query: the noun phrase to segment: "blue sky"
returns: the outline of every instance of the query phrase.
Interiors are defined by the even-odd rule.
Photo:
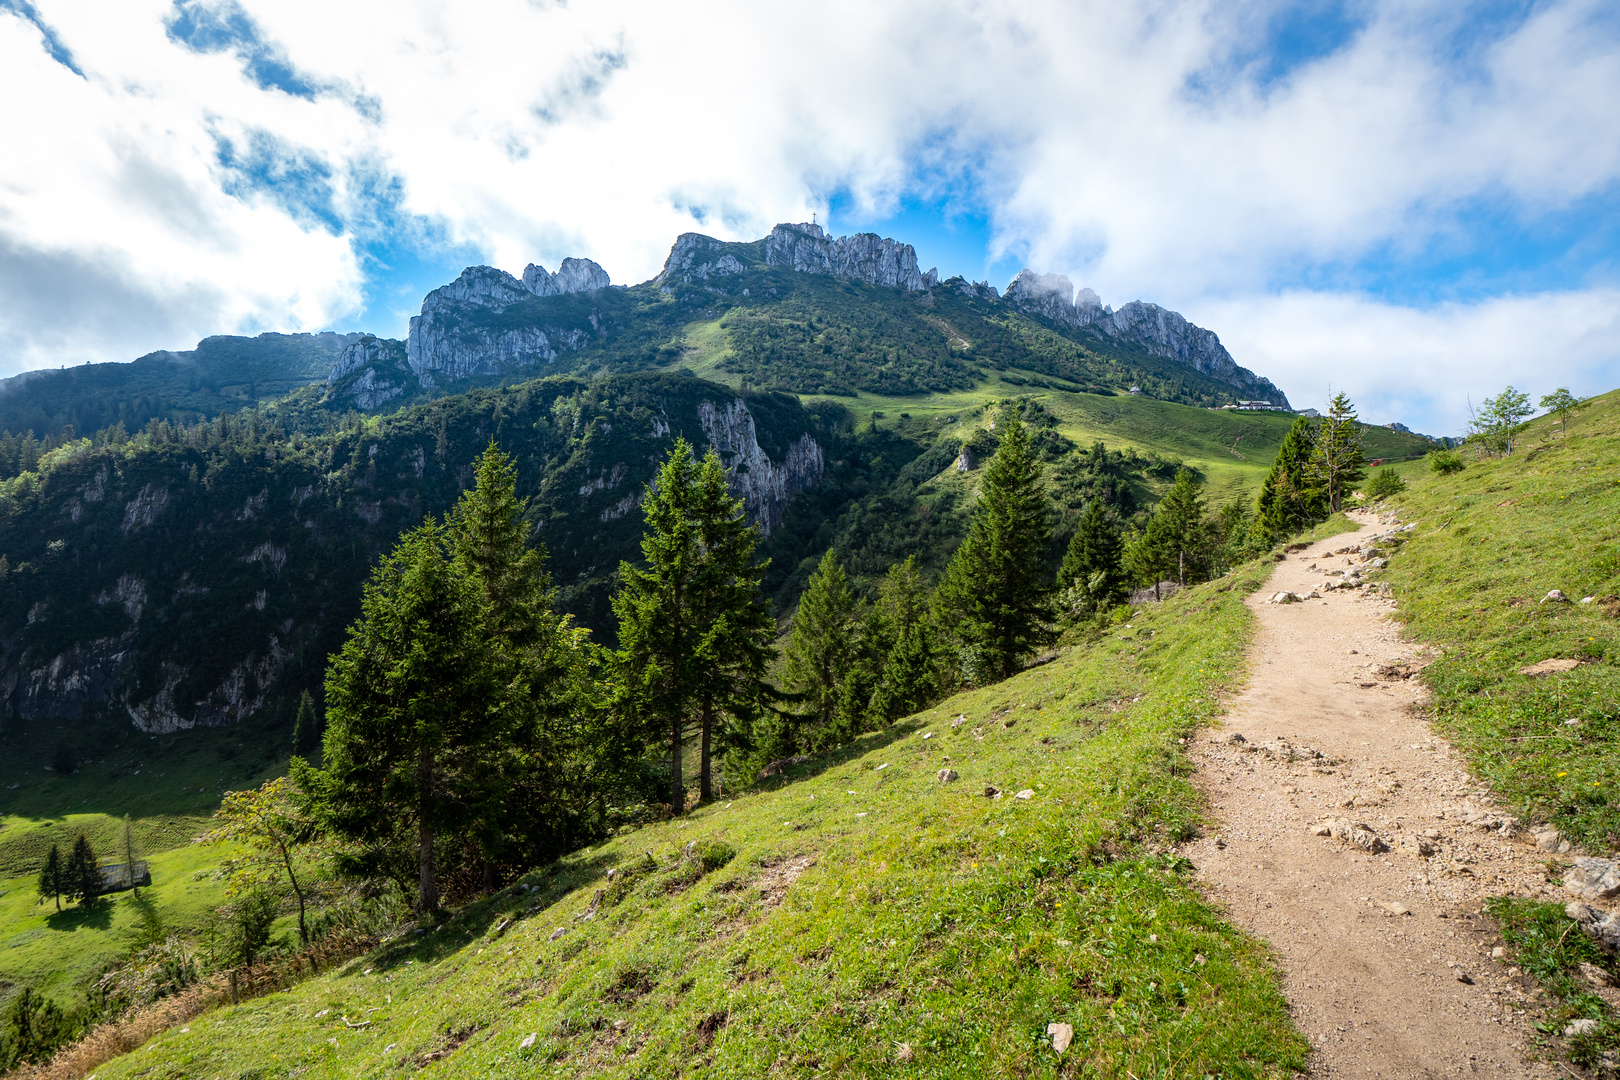
[[[838,233],[869,229],[916,245],[922,265],[1002,286],[1022,267],[1063,273],[1111,303],[1151,299],[1215,330],[1239,360],[1308,405],[1331,384],[1351,390],[1368,418],[1455,432],[1468,403],[1512,382],[1539,395],[1560,384],[1588,394],[1620,385],[1620,8],[1594,0],[1530,3],[1355,2],[831,1],[812,10],[705,0],[678,9],[636,0],[560,5],[498,0],[468,8],[434,0],[324,4],[296,0],[138,0],[88,6],[64,0],[0,0],[0,92],[38,105],[0,117],[0,137],[20,151],[0,158],[0,373],[184,347],[210,333],[332,328],[401,336],[424,293],[477,261],[516,271],[579,254],[597,259],[622,284],[651,277],[679,231],[746,240],[813,213]]]

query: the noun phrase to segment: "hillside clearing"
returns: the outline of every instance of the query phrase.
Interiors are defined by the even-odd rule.
[[[833,756],[799,765],[781,786],[610,840],[467,909],[434,933],[399,941],[336,973],[201,1019],[98,1071],[98,1076],[264,1075],[395,1075],[432,1062],[447,1075],[709,1075],[918,1073],[932,1076],[1035,1075],[1286,1075],[1303,1061],[1263,948],[1220,920],[1189,886],[1187,865],[1167,849],[1195,829],[1197,801],[1180,741],[1213,715],[1220,690],[1238,676],[1251,621],[1241,599],[1264,579],[1266,568],[1255,566],[1138,616],[1103,639],[988,689],[964,694]],[[1074,1043],[1058,1057],[1047,1024],[1071,1024]]]

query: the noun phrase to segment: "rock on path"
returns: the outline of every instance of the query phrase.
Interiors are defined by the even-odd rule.
[[[1230,703],[1224,731],[1203,737],[1194,751],[1218,830],[1182,849],[1198,868],[1203,888],[1246,930],[1270,942],[1278,955],[1295,1023],[1310,1040],[1313,1077],[1558,1076],[1554,1064],[1526,1059],[1540,1008],[1533,982],[1490,954],[1502,942],[1479,909],[1486,896],[1509,893],[1565,900],[1564,890],[1544,877],[1548,856],[1468,775],[1461,760],[1421,719],[1422,685],[1410,677],[1424,662],[1389,618],[1393,605],[1374,588],[1336,589],[1299,603],[1269,604],[1267,598],[1285,590],[1301,596],[1364,565],[1356,555],[1333,555],[1386,530],[1368,515],[1360,532],[1323,541],[1282,561],[1265,591],[1248,600],[1260,626],[1250,652],[1250,685]]]

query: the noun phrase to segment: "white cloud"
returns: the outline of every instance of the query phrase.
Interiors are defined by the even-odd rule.
[[[521,0],[452,5],[442,0],[186,0],[196,18],[251,17],[274,58],[319,92],[302,96],[260,86],[242,48],[198,53],[169,38],[170,0],[37,0],[35,8],[72,53],[84,79],[48,58],[36,27],[0,6],[0,93],[31,106],[0,117],[0,171],[0,279],[37,285],[0,294],[0,370],[179,346],[208,332],[319,327],[357,310],[364,224],[380,216],[401,229],[422,225],[508,269],[589,254],[623,282],[650,277],[680,230],[752,239],[778,220],[802,220],[836,189],[880,213],[907,192],[942,183],[970,186],[992,214],[998,244],[1043,269],[1064,271],[1115,301],[1140,296],[1225,319],[1287,308],[1315,269],[1422,251],[1459,230],[1458,209],[1484,200],[1525,221],[1615,189],[1620,163],[1620,34],[1603,0],[1552,0],[1483,37],[1469,8],[1423,0],[1374,0],[1354,8],[1366,23],[1346,46],[1267,81],[1264,28],[1288,13],[1281,0],[1235,5],[1206,0],[832,1],[812,7],[715,0],[685,5],[626,0],[567,5]],[[313,206],[287,187],[252,190],[217,158],[219,144],[270,147],[327,173]],[[1242,362],[1259,370],[1288,350],[1259,328],[1212,321]],[[374,206],[360,177],[379,174],[397,187],[399,205]],[[1423,325],[1445,325],[1445,309],[1405,316]],[[1462,376],[1470,360],[1460,354],[1433,360]],[[336,235],[321,223],[322,212],[349,224]],[[72,290],[45,286],[52,273],[76,281]],[[1317,308],[1366,302],[1327,294]],[[1535,315],[1504,300],[1504,318]]]
[[[1474,406],[1511,384],[1536,400],[1562,385],[1582,397],[1616,388],[1616,342],[1620,340],[1620,289],[1593,289],[1584,291],[1501,297],[1470,304],[1444,304],[1425,310],[1395,306],[1357,295],[1302,292],[1231,300],[1199,312],[1213,324],[1228,328],[1222,341],[1250,366],[1271,376],[1297,408],[1323,408],[1331,391],[1346,391],[1368,423],[1400,421],[1432,435],[1462,434],[1470,400]]]

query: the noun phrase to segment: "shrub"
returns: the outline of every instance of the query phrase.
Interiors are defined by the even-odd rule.
[[[1465,463],[1461,455],[1453,450],[1436,450],[1428,453],[1426,457],[1429,470],[1437,474],[1446,475],[1452,474],[1462,471],[1465,467]]]
[[[1366,495],[1371,501],[1386,498],[1404,491],[1406,487],[1405,481],[1399,476],[1393,467],[1383,467],[1376,472],[1366,489]]]

